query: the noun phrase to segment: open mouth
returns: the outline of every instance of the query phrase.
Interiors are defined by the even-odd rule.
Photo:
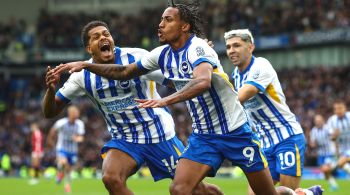
[[[101,54],[106,57],[111,55],[112,54],[112,50],[111,45],[108,41],[102,41],[104,42],[100,42],[99,46]]]
[[[101,52],[111,51],[111,47],[109,43],[110,42],[105,42],[101,44],[100,49]]]

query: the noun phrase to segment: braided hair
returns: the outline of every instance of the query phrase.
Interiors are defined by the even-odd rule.
[[[205,34],[201,31],[203,30],[202,27],[203,21],[201,17],[200,18],[199,7],[199,3],[183,4],[175,4],[174,5],[173,0],[171,0],[171,3],[169,3],[170,8],[171,7],[177,8],[179,11],[180,19],[190,24],[190,33],[194,34],[199,37],[203,36]]]

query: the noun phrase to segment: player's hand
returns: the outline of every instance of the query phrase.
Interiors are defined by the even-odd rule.
[[[153,108],[162,107],[166,106],[165,100],[164,102],[163,99],[135,99],[135,101],[139,103],[138,107],[141,108]]]
[[[85,68],[85,62],[83,61],[79,61],[75,62],[72,62],[64,64],[61,64],[54,69],[55,74],[60,74],[64,72],[68,71],[69,73],[78,72]]]
[[[49,66],[47,68],[46,77],[45,75],[46,83],[47,88],[54,91],[56,87],[56,86],[59,82],[60,78],[60,74],[55,74],[53,69]]]
[[[211,48],[214,48],[214,43],[213,42],[208,40],[209,39],[204,39]]]

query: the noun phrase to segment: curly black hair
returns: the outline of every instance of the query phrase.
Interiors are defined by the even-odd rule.
[[[81,39],[83,43],[84,48],[85,47],[88,46],[89,40],[90,38],[88,34],[90,30],[96,27],[101,26],[106,27],[109,32],[109,30],[108,25],[104,22],[103,21],[95,20],[96,21],[92,21],[85,25],[82,30],[81,35]]]
[[[203,21],[201,17],[200,18],[199,6],[199,2],[194,2],[196,3],[184,4],[169,4],[170,7],[173,7],[179,9],[180,19],[190,24],[190,33],[192,33],[199,37],[203,36],[204,35],[202,27]]]

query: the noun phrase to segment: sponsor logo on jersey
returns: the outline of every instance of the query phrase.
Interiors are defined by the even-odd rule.
[[[205,54],[205,52],[203,48],[199,46],[197,47],[196,48],[196,52],[198,57],[206,55]]]
[[[258,78],[260,74],[260,70],[256,70],[253,75],[252,74],[253,79],[257,79]]]

